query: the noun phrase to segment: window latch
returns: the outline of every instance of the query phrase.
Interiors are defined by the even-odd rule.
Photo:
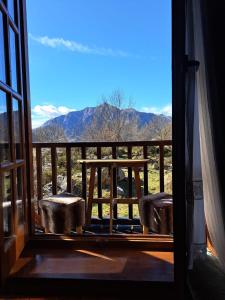
[[[188,69],[193,68],[195,71],[196,72],[199,70],[200,62],[196,60],[189,60],[188,55],[185,55],[186,65],[186,71],[188,71]]]

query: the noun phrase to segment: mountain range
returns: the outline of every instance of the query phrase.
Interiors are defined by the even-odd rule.
[[[157,115],[153,113],[141,112],[136,110],[132,108],[124,109],[120,109],[114,106],[105,103],[95,107],[87,107],[79,111],[74,111],[67,113],[69,114],[59,116],[49,120],[40,127],[56,126],[60,127],[64,129],[65,134],[69,141],[79,141],[82,135],[85,131],[87,127],[91,125],[91,124],[95,115],[101,116],[105,109],[110,107],[113,112],[113,116],[119,115],[127,120],[132,120],[136,119],[138,123],[138,126],[142,127],[150,122],[156,118],[161,118],[166,123],[171,123],[171,117],[163,115]]]

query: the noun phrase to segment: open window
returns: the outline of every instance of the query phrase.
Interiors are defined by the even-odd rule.
[[[7,275],[22,251],[28,238],[28,203],[27,180],[28,176],[26,154],[29,149],[25,140],[25,118],[27,121],[27,95],[24,88],[26,84],[25,80],[26,66],[24,56],[24,49],[25,45],[24,41],[23,10],[23,4],[19,1],[7,0],[9,1],[0,1],[0,182],[1,208],[0,206],[1,222],[0,228],[1,236],[1,279],[3,280]]]
[[[169,271],[171,278],[170,282],[174,283],[174,270],[175,270],[175,280],[178,284],[181,291],[184,286],[185,262],[185,238],[184,167],[184,33],[185,10],[183,1],[173,1],[172,20],[173,72],[172,76],[173,90],[173,140],[159,141],[91,141],[87,142],[81,141],[69,143],[52,142],[32,143],[29,84],[27,40],[26,15],[25,1],[8,1],[0,1],[0,136],[0,169],[1,221],[0,230],[2,234],[0,239],[1,259],[1,272],[3,280],[7,276],[29,238],[30,245],[47,248],[50,244],[54,248],[58,241],[65,247],[71,242],[77,247],[96,247],[100,245],[117,245],[122,249],[132,248],[131,244],[142,248],[141,253],[145,250],[170,250],[170,257],[164,258],[160,256],[156,258],[159,263],[166,262],[170,265]],[[59,171],[65,175],[63,179],[66,192],[71,193],[74,187],[73,182],[73,176],[79,169],[80,189],[79,196],[87,202],[88,194],[89,172],[84,165],[76,164],[77,159],[84,160],[88,158],[100,159],[104,157],[108,150],[111,159],[146,159],[157,158],[156,166],[158,179],[157,192],[168,192],[173,194],[173,205],[172,210],[159,207],[153,211],[153,216],[158,217],[158,221],[164,219],[164,223],[158,222],[159,226],[155,233],[149,225],[148,234],[144,235],[141,229],[137,202],[131,202],[135,192],[134,188],[136,183],[133,179],[132,166],[128,165],[122,168],[122,172],[112,171],[112,181],[114,185],[112,192],[113,198],[117,200],[113,210],[113,236],[105,235],[106,231],[109,226],[109,219],[103,215],[108,213],[104,207],[103,200],[99,200],[94,206],[91,226],[86,226],[82,236],[76,234],[76,229],[68,235],[51,233],[45,234],[39,201],[43,201],[45,185],[49,183],[49,192],[54,195],[59,192]],[[141,185],[143,196],[153,192],[149,176],[151,167],[150,163],[145,161],[141,173]],[[95,197],[103,199],[103,170],[100,166],[96,166],[96,174]],[[120,174],[127,185],[127,197],[119,197],[120,189],[116,189],[116,183]],[[120,218],[120,204],[126,207],[126,218]],[[173,187],[168,191],[166,172],[173,181]],[[89,254],[86,250],[82,255],[96,256],[96,253]],[[175,269],[173,270],[173,250],[174,248]],[[162,230],[161,224],[168,226]],[[98,253],[101,259],[107,259],[103,256]],[[33,178],[33,164],[34,159],[34,181]],[[173,174],[170,165],[173,164]],[[152,282],[156,279],[150,276]],[[34,196],[32,193],[34,185]]]

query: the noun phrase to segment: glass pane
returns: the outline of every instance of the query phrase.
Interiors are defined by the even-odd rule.
[[[2,163],[10,160],[9,141],[8,121],[7,107],[7,103],[6,94],[1,91],[0,92],[0,163]]]
[[[7,0],[8,6],[8,11],[12,19],[15,20],[15,13],[14,0]]]
[[[22,141],[21,136],[21,124],[20,109],[18,101],[15,99],[13,99],[13,116],[14,130],[14,134],[16,149],[16,159],[21,159],[22,157],[21,146],[22,148],[21,141]]]
[[[12,88],[16,91],[18,91],[18,87],[17,72],[17,67],[16,50],[16,37],[14,32],[11,27],[10,30],[10,54],[11,72],[11,82]]]
[[[6,77],[5,72],[6,74],[5,65],[5,54],[4,43],[4,39],[3,22],[3,16],[0,10],[0,80],[4,82],[6,81]]]
[[[11,178],[11,174],[10,172],[6,172],[3,176],[3,231],[4,237],[8,237],[12,235],[12,189]]]
[[[16,186],[16,203],[17,213],[18,221],[18,225],[24,224],[24,210],[23,193],[23,183],[22,168],[19,168],[18,170],[17,168]]]

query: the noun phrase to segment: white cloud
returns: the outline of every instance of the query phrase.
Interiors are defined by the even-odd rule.
[[[163,114],[167,116],[172,116],[172,106],[173,105],[169,104],[163,107],[143,107],[141,110],[141,111],[146,112],[150,112],[156,114]]]
[[[104,56],[128,57],[133,56],[128,53],[120,50],[114,50],[110,48],[105,48],[93,46],[92,47],[85,45],[82,44],[73,40],[66,40],[60,37],[55,38],[51,38],[47,36],[35,36],[29,33],[29,37],[34,41],[44,46],[52,48],[63,48],[73,52],[76,52],[84,54],[92,54]]]
[[[44,118],[39,118],[36,116],[32,115],[32,127],[33,129],[39,127],[45,123],[48,119]]]
[[[64,115],[72,111],[75,111],[75,109],[72,109],[65,106],[57,106],[59,107],[52,105],[37,105],[33,107],[32,112],[32,127],[35,128],[41,126],[43,123],[52,118],[54,118],[61,115]]]
[[[36,105],[32,110],[32,112],[40,116],[44,116],[55,117],[61,115],[66,114],[70,112],[75,110],[76,109],[72,109],[65,106],[59,106],[57,107],[53,105]]]

